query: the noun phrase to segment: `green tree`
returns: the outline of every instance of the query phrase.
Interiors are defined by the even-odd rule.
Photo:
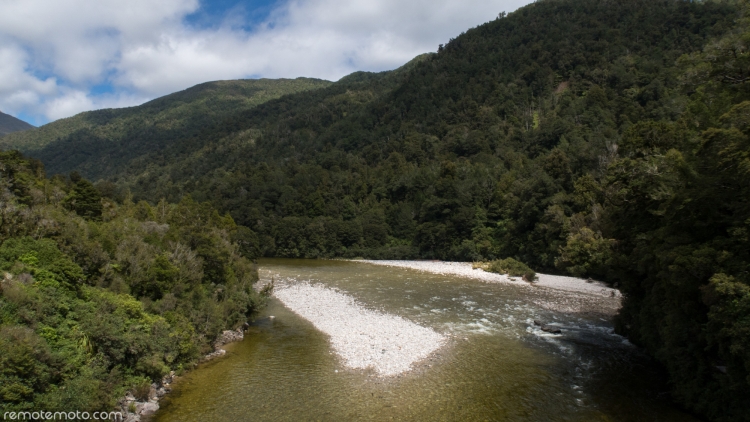
[[[73,187],[64,200],[65,205],[82,217],[93,220],[100,220],[102,212],[101,194],[92,183],[84,179],[80,179]]]

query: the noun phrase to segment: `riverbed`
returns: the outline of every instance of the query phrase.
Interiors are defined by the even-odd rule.
[[[244,341],[227,346],[227,355],[189,373],[174,385],[174,392],[164,399],[156,421],[176,421],[419,420],[638,421],[642,420],[689,421],[695,420],[671,404],[662,372],[640,350],[613,332],[609,305],[590,313],[580,307],[557,307],[555,303],[576,303],[576,296],[522,283],[494,283],[453,274],[436,274],[404,267],[375,265],[364,262],[301,260],[262,260],[260,264],[261,284],[274,280],[278,287],[309,286],[336,294],[332,297],[354,305],[361,315],[378,315],[423,329],[427,339],[435,332],[438,345],[419,355],[407,368],[379,371],[375,360],[372,366],[351,364],[337,344],[352,336],[337,338],[314,323],[314,314],[306,315],[274,298],[252,324]],[[560,328],[561,334],[546,333],[534,321]],[[585,295],[588,304],[601,303],[591,295]],[[382,342],[390,336],[386,334],[376,341]],[[383,345],[384,355],[391,352]],[[305,287],[300,291],[312,295]]]

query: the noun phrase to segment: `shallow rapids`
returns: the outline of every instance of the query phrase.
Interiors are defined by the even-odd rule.
[[[186,375],[164,401],[155,419],[159,421],[411,420],[630,421],[646,420],[675,421],[695,420],[669,403],[663,376],[641,351],[613,332],[608,316],[594,312],[559,312],[553,305],[576,299],[563,294],[509,283],[495,284],[449,275],[436,275],[409,269],[378,266],[360,262],[293,260],[265,260],[261,262],[261,284],[272,279],[282,283],[311,283],[352,298],[361,306],[379,314],[395,316],[431,330],[448,339],[442,347],[397,376],[381,377],[375,369],[352,369],[333,346],[334,338],[317,329],[314,324],[274,299],[252,325],[243,342],[227,346],[227,357],[206,364]],[[551,334],[541,330],[534,320],[560,328],[563,334]]]

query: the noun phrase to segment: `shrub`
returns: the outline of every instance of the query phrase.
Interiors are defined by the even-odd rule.
[[[536,272],[524,263],[512,258],[507,258],[505,259],[492,261],[487,263],[482,263],[475,266],[476,267],[484,269],[486,271],[501,274],[506,274],[512,277],[520,276],[526,281],[532,282],[537,279]]]
[[[557,267],[564,270],[577,277],[583,277],[591,275],[603,275],[611,258],[614,240],[604,238],[599,234],[584,226],[579,232],[569,236],[566,244],[560,247],[560,255],[555,261]]]

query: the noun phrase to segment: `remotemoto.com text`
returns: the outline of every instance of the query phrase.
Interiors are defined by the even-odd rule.
[[[3,415],[3,420],[16,420],[43,421],[47,420],[52,421],[72,421],[91,420],[112,421],[119,422],[123,421],[123,416],[121,412],[83,412],[79,411],[63,412],[27,411],[20,411],[18,412],[5,412]]]

